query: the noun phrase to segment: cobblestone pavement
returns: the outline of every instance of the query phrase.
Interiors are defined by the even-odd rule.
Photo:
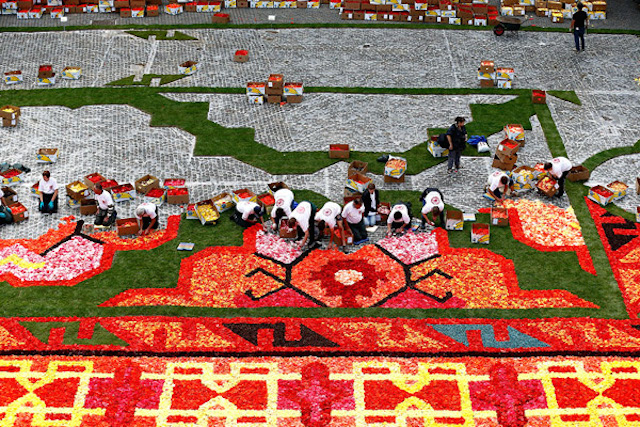
[[[349,141],[352,150],[385,152],[404,151],[425,142],[429,128],[447,128],[458,115],[471,118],[470,104],[503,103],[512,100],[513,96],[472,95],[466,96],[329,94],[313,93],[305,96],[302,103],[282,106],[272,104],[260,105],[250,104],[244,95],[171,93],[164,95],[173,100],[183,102],[210,102],[208,119],[226,127],[250,127],[255,129],[255,141],[280,151],[315,151],[328,149],[329,145],[341,141]]]
[[[61,27],[93,25],[173,25],[206,24],[211,22],[211,13],[185,13],[175,16],[162,13],[157,17],[131,18],[121,18],[115,13],[85,14],[69,14],[66,23],[48,16],[44,16],[40,19],[18,20],[15,15],[6,15],[0,16],[0,27]],[[262,24],[266,23],[279,24],[299,23],[314,24],[323,23],[348,24],[348,21],[341,20],[338,11],[329,9],[328,5],[321,5],[320,9],[225,9],[224,13],[229,13],[232,24]],[[591,28],[628,29],[640,29],[640,10],[633,0],[609,0],[608,5],[607,20],[591,21]],[[555,28],[569,28],[569,22],[560,24],[552,23],[548,17],[538,17],[529,12],[526,25]],[[362,25],[379,23],[376,21],[351,21],[355,24]],[[404,23],[384,21],[384,23],[402,27]],[[490,4],[499,5],[499,0],[490,0]],[[273,21],[269,20],[269,16],[275,16]]]
[[[616,205],[628,211],[636,213],[636,207],[640,207],[640,196],[636,192],[635,183],[637,178],[640,178],[640,154],[633,154],[635,155],[622,156],[614,158],[600,165],[592,172],[589,180],[584,184],[590,187],[596,185],[606,185],[616,180],[624,182],[629,186],[627,194],[623,199],[615,201]]]

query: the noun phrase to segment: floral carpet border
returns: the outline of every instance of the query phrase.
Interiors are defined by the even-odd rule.
[[[628,320],[577,318],[521,319],[444,319],[356,318],[211,318],[133,316],[93,318],[0,318],[0,355],[35,354],[68,354],[210,356],[303,355],[392,355],[400,357],[414,357],[420,355],[508,355],[518,356],[571,354],[575,355],[606,354],[640,355],[640,323]]]

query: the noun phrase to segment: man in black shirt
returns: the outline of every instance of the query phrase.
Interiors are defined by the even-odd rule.
[[[465,126],[465,119],[462,117],[457,117],[454,124],[447,130],[446,134],[449,145],[448,164],[448,174],[453,171],[457,172],[460,168],[460,160],[461,154],[465,147],[467,138],[467,134]]]
[[[573,16],[571,24],[571,29],[574,33],[575,44],[577,53],[581,50],[584,51],[584,36],[588,22],[588,15],[583,9],[584,6],[580,3],[577,4],[578,10]],[[582,47],[580,49],[580,41]]]

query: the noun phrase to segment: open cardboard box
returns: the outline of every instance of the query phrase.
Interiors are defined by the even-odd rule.
[[[89,188],[83,182],[77,181],[73,181],[75,182],[69,183],[66,187],[66,192],[68,196],[72,199],[77,201],[81,201],[81,200],[89,195]]]
[[[196,203],[195,208],[196,213],[202,225],[215,224],[220,217],[220,215],[211,199],[207,199]]]
[[[349,176],[353,175],[357,173],[360,174],[366,174],[368,171],[368,163],[363,161],[355,160],[349,164],[348,172],[347,176]]]
[[[580,181],[587,181],[590,176],[590,172],[585,166],[579,165],[571,168],[567,177],[568,180],[573,182]]]
[[[173,204],[177,205],[184,204],[189,204],[189,193],[187,187],[183,188],[170,188],[166,190],[166,200],[168,204]]]
[[[350,154],[350,149],[348,144],[330,144],[329,151],[329,158],[342,158],[344,159],[349,158]]]
[[[100,174],[96,172],[85,176],[84,178],[84,182],[87,187],[92,190],[94,189],[95,185],[95,184],[105,182],[106,178]]]
[[[268,189],[269,193],[273,194],[280,189],[284,188],[289,189],[289,188],[285,183],[280,181],[280,182],[269,183],[268,185]]]
[[[80,214],[83,215],[95,215],[97,212],[97,201],[94,199],[85,199],[87,198],[80,200]]]
[[[236,203],[235,203],[231,194],[227,192],[223,192],[215,196],[211,199],[217,209],[220,213],[224,212],[234,207]]]
[[[371,181],[371,179],[365,175],[358,173],[349,176],[346,182],[345,187],[358,192],[362,193],[367,190],[368,185]]]
[[[509,139],[505,139],[501,141],[497,148],[497,152],[505,156],[512,156],[516,154],[520,148],[520,144],[517,142]]]
[[[250,190],[246,188],[241,188],[243,189],[233,190],[232,193],[233,200],[236,204],[242,201],[245,201],[257,203],[257,195]]]
[[[464,226],[463,212],[455,210],[451,210],[447,209],[445,213],[445,228],[448,230],[453,230],[462,231]]]
[[[536,187],[540,192],[548,197],[552,197],[558,192],[557,184],[556,180],[548,176],[545,176],[537,182]]]
[[[589,190],[588,198],[594,201],[602,206],[606,206],[609,202],[613,201],[614,193],[608,189],[602,186],[598,185],[593,187]]]
[[[335,228],[333,233],[331,236],[331,241],[335,243],[338,246],[345,246],[354,244],[353,238],[353,234],[351,230],[346,221],[343,218],[343,225],[344,233],[342,233],[339,227]]]
[[[138,233],[139,227],[136,218],[125,218],[123,219],[117,219],[116,222],[117,235],[119,236],[134,235]]]
[[[490,240],[490,228],[489,224],[479,223],[473,223],[471,233],[471,242],[474,243],[485,244],[489,244]]]
[[[23,221],[29,218],[29,213],[25,206],[18,202],[16,202],[8,206],[11,211],[13,219],[15,223]]]
[[[286,218],[282,218],[280,222],[279,232],[279,236],[282,238],[293,238],[297,237],[297,228],[290,228],[287,223],[288,219]]]
[[[135,188],[138,193],[145,194],[153,188],[160,188],[160,183],[159,179],[154,176],[150,175],[146,175],[135,181]]]
[[[491,225],[505,227],[509,225],[508,213],[508,209],[504,208],[491,208]]]
[[[111,193],[115,202],[120,202],[127,201],[135,199],[135,189],[132,184],[127,183],[123,184],[111,188]]]
[[[55,163],[59,156],[59,148],[40,148],[37,153],[37,158],[36,163]]]
[[[6,207],[18,201],[18,197],[17,194],[12,188],[8,187],[2,187],[3,197],[2,196],[2,201]]]

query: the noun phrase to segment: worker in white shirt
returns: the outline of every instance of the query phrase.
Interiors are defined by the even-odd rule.
[[[39,182],[38,186],[40,193],[40,197],[39,210],[43,213],[56,213],[58,210],[58,185],[56,180],[50,176],[50,172],[46,170],[42,173],[42,177]]]
[[[404,204],[395,204],[392,208],[388,217],[387,222],[387,235],[389,236],[393,234],[401,234],[409,230],[411,225],[411,218],[410,218],[407,206]]]
[[[280,225],[281,219],[285,217],[288,218],[292,211],[292,207],[294,200],[294,194],[290,189],[286,188],[281,188],[274,193],[274,206],[271,212],[272,226],[272,230],[278,230]]]
[[[326,227],[329,227],[329,235],[332,236],[336,227],[340,230],[340,236],[344,236],[344,228],[341,214],[342,208],[337,203],[329,201],[325,203],[321,209],[315,214],[315,221],[318,231],[319,241],[324,234]],[[332,240],[330,236],[330,242],[328,247],[332,248]]]
[[[442,193],[436,188],[426,188],[423,192],[420,198],[423,204],[421,211],[421,229],[425,229],[427,223],[432,226],[435,226],[436,218],[440,218],[440,226],[444,227],[445,223],[444,216],[444,202]],[[432,219],[431,221],[427,215],[432,214]]]
[[[365,209],[362,199],[358,198],[346,204],[342,211],[342,216],[347,222],[354,236],[354,244],[360,244],[368,241],[368,236],[363,217]]]
[[[98,206],[94,224],[98,226],[110,226],[115,223],[117,214],[112,196],[108,191],[104,191],[101,184],[97,183],[94,187],[95,199],[98,204]]]
[[[150,202],[146,202],[141,204],[136,208],[135,213],[135,217],[138,223],[139,229],[138,235],[144,235],[149,234],[152,229],[155,230],[158,228],[158,206]]]
[[[501,204],[503,203],[511,189],[511,183],[510,179],[504,172],[500,171],[495,171],[489,176],[486,189],[486,194],[488,198],[493,199],[496,203]]]
[[[564,157],[556,157],[549,162],[545,163],[544,170],[548,172],[551,177],[557,180],[558,187],[558,191],[556,194],[557,197],[561,197],[564,193],[564,184],[567,176],[572,167],[572,164],[570,160]]]
[[[260,221],[264,226],[263,212],[261,206],[254,202],[248,201],[240,201],[236,206],[236,212],[232,215],[231,219],[239,225],[246,228],[256,224]]]
[[[301,239],[299,246],[303,247],[307,241],[310,248],[314,248],[318,246],[316,242],[315,227],[311,222],[315,217],[316,210],[313,204],[307,201],[304,201],[299,203],[297,207],[292,211],[289,217],[288,224],[289,228],[297,228],[297,239]]]

